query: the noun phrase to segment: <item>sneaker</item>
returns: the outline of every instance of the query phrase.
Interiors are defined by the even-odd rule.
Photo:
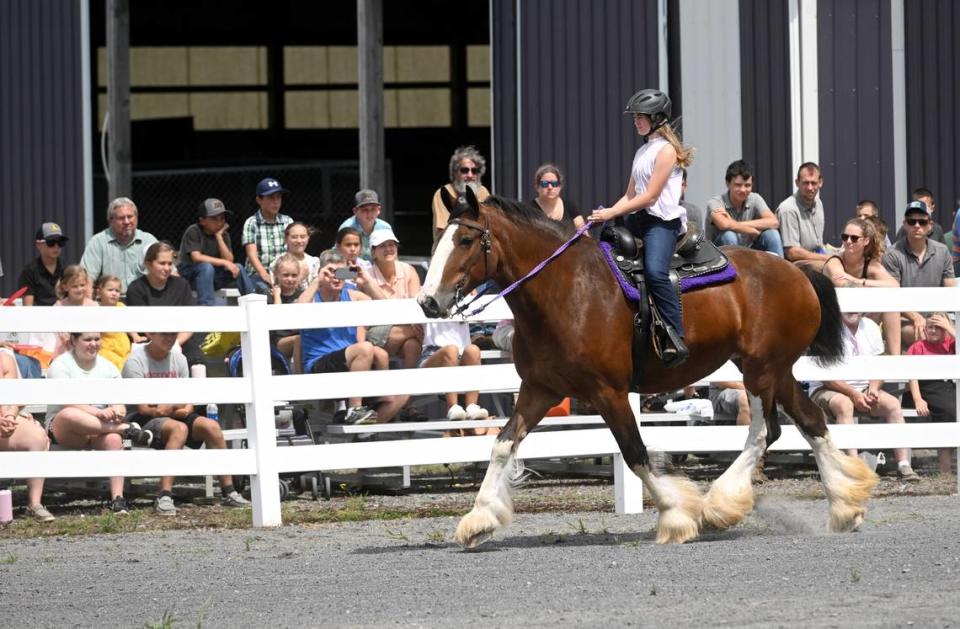
[[[27,506],[26,510],[26,514],[42,522],[50,522],[56,519],[42,504],[31,506]]]
[[[484,420],[489,418],[489,412],[485,409],[476,404],[471,404],[466,407],[465,414],[467,420]]]
[[[122,496],[118,496],[112,499],[111,506],[110,506],[112,513],[117,515],[128,514],[128,506],[126,501]]]
[[[355,407],[349,408],[343,422],[352,425],[363,425],[376,423],[378,416],[377,412],[374,410],[364,406]]]
[[[422,422],[429,421],[430,418],[418,408],[414,406],[408,406],[401,409],[397,419],[402,422]]]
[[[900,481],[907,482],[919,482],[921,479],[919,475],[914,471],[910,465],[899,465],[897,474]]]
[[[177,512],[172,496],[164,494],[160,496],[156,499],[154,507],[157,514],[163,516],[175,516]]]
[[[342,424],[345,422],[345,418],[347,413],[346,409],[342,409],[335,412],[332,417],[332,423],[337,424]]]
[[[124,433],[124,438],[129,440],[132,447],[141,447],[148,448],[152,443],[153,439],[153,435],[152,431],[142,429],[138,423],[134,422],[130,422],[129,426]]]
[[[453,421],[458,421],[463,420],[467,418],[467,414],[465,410],[460,404],[455,404],[449,408],[446,416],[448,420]]]
[[[245,499],[238,491],[234,490],[227,495],[222,497],[221,504],[228,507],[247,507],[251,506],[251,502]]]

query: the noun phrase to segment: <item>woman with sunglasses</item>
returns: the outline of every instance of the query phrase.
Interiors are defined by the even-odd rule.
[[[564,178],[557,166],[547,163],[539,167],[535,173],[534,184],[536,195],[533,203],[539,207],[549,219],[579,228],[585,221],[579,208],[569,199],[561,196]]]
[[[689,353],[685,344],[679,299],[669,280],[669,265],[678,239],[686,230],[686,211],[680,204],[683,170],[692,164],[693,150],[683,145],[670,124],[671,102],[667,95],[655,89],[644,89],[633,95],[628,102],[624,114],[632,114],[636,132],[647,140],[637,151],[632,165],[630,178],[624,195],[610,208],[596,208],[588,218],[596,222],[605,222],[623,216],[627,227],[635,236],[643,240],[644,276],[656,306],[666,325],[660,357],[668,368],[684,363]]]
[[[840,254],[829,259],[823,267],[823,273],[830,278],[836,287],[899,287],[899,283],[882,265],[884,246],[883,238],[873,222],[860,218],[851,218],[845,225],[841,234],[841,246]],[[889,354],[900,355],[900,338],[899,313],[889,312],[868,315],[873,319],[878,321],[882,320],[885,339]]]

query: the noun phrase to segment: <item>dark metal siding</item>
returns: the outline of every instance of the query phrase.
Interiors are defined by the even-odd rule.
[[[507,155],[516,153],[516,129],[511,136],[499,127],[495,138],[498,163],[495,185],[501,194],[530,198],[533,194],[532,175],[539,164],[549,161],[557,163],[568,177],[564,193],[584,207],[613,203],[624,192],[632,156],[639,144],[629,117],[621,115],[625,102],[637,89],[658,85],[657,3],[625,0],[524,0],[520,5],[521,131],[521,180],[517,187],[515,163],[508,175],[503,167]],[[505,22],[498,10],[514,10],[515,4],[495,0],[494,8],[494,58],[495,108],[509,110],[510,102],[499,97],[509,74],[497,60],[497,54],[510,51],[496,32]],[[496,127],[504,120],[496,117]]]
[[[878,202],[884,218],[895,232],[894,218],[897,202],[895,198],[892,92],[891,16],[889,0],[844,0],[818,3],[819,32],[818,39],[820,151],[820,163],[824,179],[821,195],[825,210],[825,239],[836,244],[842,226],[853,213],[858,200],[867,198]]]
[[[0,295],[12,293],[19,272],[36,254],[32,238],[39,224],[47,219],[59,222],[71,241],[62,256],[66,262],[77,262],[83,249],[83,161],[81,91],[80,3],[73,0],[6,0],[0,3],[0,165],[0,254],[5,275],[0,280]]]
[[[960,4],[950,0],[911,0],[905,12],[905,39],[908,193],[920,185],[930,189],[939,208],[936,220],[947,228],[951,223],[952,212],[960,205],[960,102]]]
[[[790,62],[787,0],[740,0],[740,20],[742,136],[743,158],[754,167],[754,188],[773,208],[793,191],[790,183],[793,179],[792,169]]]
[[[491,87],[493,103],[492,107],[493,155],[493,193],[515,197],[518,189],[517,182],[516,144],[517,132],[517,91],[516,70],[517,66],[516,35],[516,0],[491,0],[491,23],[492,83]]]

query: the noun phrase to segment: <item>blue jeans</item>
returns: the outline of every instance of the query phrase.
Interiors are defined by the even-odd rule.
[[[627,217],[626,224],[631,233],[643,240],[644,276],[646,284],[661,315],[667,324],[671,326],[681,338],[685,336],[681,315],[679,299],[669,280],[670,263],[676,246],[682,223],[679,218],[666,221],[642,211]]]
[[[762,231],[750,247],[757,250],[767,251],[783,258],[784,256],[782,241],[778,230],[772,229],[768,229]],[[714,239],[714,243],[719,246],[730,245],[736,246],[739,245],[739,233],[732,231],[722,231]]]
[[[232,274],[226,269],[222,267],[216,267],[206,261],[196,264],[188,264],[180,266],[180,275],[188,281],[197,294],[197,304],[202,306],[223,305],[223,301],[217,298],[216,291],[226,286],[230,286],[234,281]],[[236,285],[242,296],[256,291],[253,283],[242,265],[236,280]]]
[[[38,379],[43,377],[40,363],[36,359],[15,352],[14,355],[17,365],[20,371],[20,378],[34,378]]]

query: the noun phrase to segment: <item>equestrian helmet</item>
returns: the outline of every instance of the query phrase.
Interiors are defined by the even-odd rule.
[[[670,120],[672,104],[670,98],[664,93],[658,90],[649,88],[638,91],[629,99],[624,112],[626,114],[645,114],[649,116],[653,124],[654,129],[658,128]]]

